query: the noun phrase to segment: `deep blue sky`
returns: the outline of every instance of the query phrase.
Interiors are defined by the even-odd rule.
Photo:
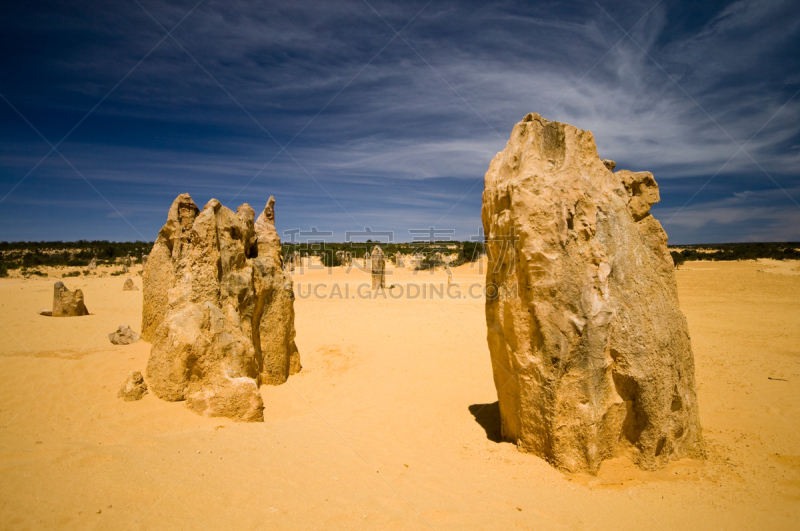
[[[410,240],[408,230],[432,226],[455,230],[459,240],[478,233],[483,176],[493,156],[503,148],[513,125],[529,112],[594,131],[601,157],[617,160],[619,168],[652,171],[660,184],[662,201],[654,210],[674,243],[800,240],[800,9],[796,1],[682,2],[613,2],[609,0],[560,2],[330,1],[251,2],[224,0],[157,2],[153,0],[73,1],[55,2],[2,2],[0,15],[0,240],[154,239],[176,194],[189,192],[201,208],[213,196],[231,208],[248,201],[257,211],[274,194],[278,229],[334,230],[333,240],[342,241],[346,230],[394,230],[397,242]]]

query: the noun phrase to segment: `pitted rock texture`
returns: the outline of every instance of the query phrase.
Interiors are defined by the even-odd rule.
[[[515,126],[505,149],[494,158],[485,177],[482,216],[489,259],[487,286],[497,286],[497,297],[487,296],[486,311],[489,345],[500,408],[502,437],[568,471],[596,473],[604,459],[625,455],[642,469],[656,469],[677,458],[704,458],[704,447],[698,415],[693,357],[686,320],[680,310],[672,261],[667,249],[667,236],[648,210],[659,199],[657,186],[650,172],[610,171],[616,164],[599,158],[592,133],[531,114]]]
[[[263,403],[258,389],[262,383],[277,385],[301,369],[295,338],[292,280],[282,270],[279,239],[274,227],[273,197],[256,222],[254,210],[247,204],[241,205],[235,213],[213,198],[200,212],[188,194],[181,194],[175,201],[150,255],[144,276],[143,337],[152,341],[152,348],[147,370],[151,390],[160,398],[172,401],[185,400],[187,407],[204,416],[223,416],[243,421],[263,421]]]

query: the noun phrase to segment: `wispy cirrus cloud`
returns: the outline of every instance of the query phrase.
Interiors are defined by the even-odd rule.
[[[772,239],[762,226],[735,221],[730,214],[751,206],[800,227],[800,210],[785,194],[799,201],[800,98],[789,99],[800,87],[800,22],[792,14],[793,2],[738,1],[716,8],[688,3],[599,3],[630,34],[630,38],[593,2],[536,5],[518,2],[431,2],[397,38],[382,19],[398,30],[420,11],[426,3],[369,2],[380,17],[363,1],[250,3],[207,0],[174,34],[203,68],[168,38],[60,148],[67,158],[144,232],[155,235],[172,197],[187,190],[202,204],[210,197],[257,205],[270,195],[278,197],[278,225],[327,227],[342,235],[356,223],[403,232],[408,223],[435,222],[458,202],[443,221],[467,237],[480,224],[480,180],[494,154],[503,149],[512,125],[531,111],[593,131],[601,156],[616,159],[620,167],[653,171],[662,188],[661,217],[686,206],[668,228],[674,241]],[[0,58],[0,90],[48,136],[57,140],[123,76],[164,34],[134,2],[49,5],[47,9],[5,5],[0,40],[15,52]],[[68,214],[71,200],[94,199],[93,192],[61,161],[44,163],[10,198],[0,220],[6,239],[29,239],[49,217],[34,200],[46,197]],[[3,108],[0,153],[0,192],[4,195],[44,154],[43,144],[9,109]],[[118,232],[114,239],[137,238],[123,221],[116,225],[98,209],[96,223],[64,223],[52,228],[54,238],[78,238]],[[142,3],[167,29],[181,19],[194,3]],[[216,81],[238,100],[259,124],[238,107]],[[291,143],[284,154],[262,127],[282,144]],[[757,195],[736,197],[746,189]],[[773,234],[793,235],[787,228]],[[780,193],[771,178],[786,190]]]

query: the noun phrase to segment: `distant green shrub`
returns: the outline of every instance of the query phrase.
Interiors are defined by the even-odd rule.
[[[321,261],[325,267],[334,267],[341,266],[341,262],[340,258],[335,255],[336,251],[333,249],[327,249],[321,253]]]
[[[434,254],[428,254],[421,261],[418,266],[416,266],[415,270],[428,270],[433,269],[436,267],[440,267],[445,265],[445,262],[434,256]]]
[[[680,252],[674,251],[670,252],[670,253],[672,257],[674,264],[676,268],[685,263],[686,259],[684,255]]]
[[[800,259],[800,243],[794,242],[786,243],[742,243],[695,245],[686,246],[682,251],[670,251],[676,266],[681,264],[685,261],[705,260],[714,261],[728,261],[770,259],[778,260],[791,259],[796,260]]]

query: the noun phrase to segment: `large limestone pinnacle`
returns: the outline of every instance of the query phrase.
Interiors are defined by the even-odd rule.
[[[292,281],[282,270],[280,260],[280,241],[274,227],[274,197],[270,199],[258,221],[254,221],[255,211],[245,203],[235,213],[213,198],[200,211],[187,193],[177,197],[152,251],[143,277],[144,289],[142,337],[153,343],[147,369],[148,380],[155,396],[170,401],[185,400],[187,407],[204,416],[224,416],[243,421],[263,421],[263,403],[258,387],[263,384],[279,385],[301,369],[295,338]]]
[[[667,237],[658,221],[648,211],[659,199],[658,188],[650,172],[612,171],[615,163],[599,159],[592,132],[530,114],[514,127],[505,149],[494,158],[485,177],[482,213],[488,257],[486,313],[488,340],[500,409],[503,438],[567,471],[596,473],[604,459],[625,455],[642,469],[656,469],[679,457],[703,458],[704,450],[697,405],[693,355],[686,320],[680,309],[672,261],[667,248]]]

